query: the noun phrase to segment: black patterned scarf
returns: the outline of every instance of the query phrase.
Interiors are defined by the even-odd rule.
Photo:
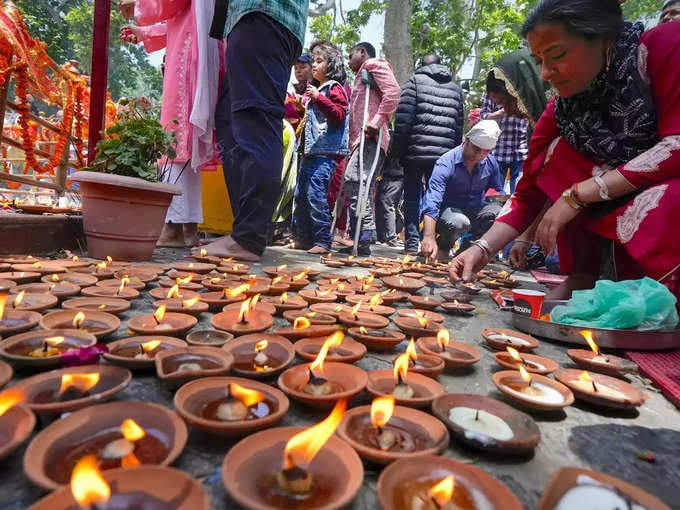
[[[656,112],[650,88],[638,71],[638,47],[640,37],[644,30],[643,23],[625,23],[619,38],[611,48],[609,71],[605,65],[594,81],[585,91],[568,98],[557,97],[555,103],[557,126],[562,136],[581,152],[599,162],[615,167],[628,162],[657,143],[658,137]]]

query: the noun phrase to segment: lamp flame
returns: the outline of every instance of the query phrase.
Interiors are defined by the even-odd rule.
[[[182,303],[182,307],[189,308],[190,308],[196,304],[200,299],[200,298],[201,297],[197,296],[196,297],[186,300],[185,299]]]
[[[365,283],[370,285],[371,284],[374,282],[375,277],[376,276],[372,274],[366,279]]]
[[[0,416],[4,415],[11,408],[24,400],[25,396],[23,392],[13,388],[11,388],[0,393]]]
[[[587,371],[582,371],[578,378],[581,381],[592,383],[593,381],[592,377],[590,375]]]
[[[113,260],[111,256],[106,256],[107,261],[109,264],[113,262]]]
[[[203,248],[200,251],[200,255],[201,257],[205,257],[207,254],[207,250]]]
[[[167,297],[168,299],[175,298],[181,298],[182,296],[179,292],[179,284],[176,284],[172,286],[168,292]]]
[[[282,303],[286,303],[288,299],[288,295],[287,292],[283,292],[280,297],[280,302]]]
[[[156,310],[153,315],[156,320],[159,324],[163,319],[165,315],[166,309],[166,305],[160,305]]]
[[[133,442],[142,439],[146,434],[143,428],[136,423],[132,418],[127,418],[121,425],[121,432],[124,438],[129,441]]]
[[[85,392],[97,385],[100,379],[100,373],[95,372],[93,373],[86,373],[82,374],[80,373],[66,374],[62,375],[59,393],[62,394],[71,387],[74,387],[81,392]]]
[[[57,274],[53,274],[51,280],[52,278],[52,281],[56,282],[60,281],[60,279],[58,275]]]
[[[422,328],[426,328],[429,323],[429,320],[421,316],[417,317],[419,323]]]
[[[400,375],[402,381],[405,381],[407,376],[409,363],[409,357],[408,353],[404,353],[397,358],[394,365],[394,379],[398,381],[400,380]]]
[[[415,345],[414,339],[412,336],[411,339],[409,343],[406,352],[407,356],[408,355],[409,359],[417,360],[418,356]]]
[[[259,293],[257,294],[251,298],[250,303],[250,309],[251,311],[255,309],[255,307],[259,301],[261,296],[261,294]]]
[[[32,267],[38,268],[42,267],[42,264],[40,262],[36,262],[32,264]]]
[[[6,294],[0,294],[0,321],[2,321],[4,314],[5,306],[8,295]]]
[[[301,432],[292,437],[286,444],[284,451],[284,470],[292,469],[299,466],[304,467],[308,466],[321,448],[334,432],[343,417],[347,404],[347,400],[339,400],[330,415],[324,420],[316,425]]]
[[[450,334],[448,329],[442,329],[437,332],[437,341],[442,351],[449,345],[450,341]]]
[[[385,426],[389,421],[393,414],[395,403],[395,399],[393,395],[386,395],[384,396],[376,397],[372,402],[370,410],[371,421],[374,426],[379,428]]]
[[[377,293],[372,296],[369,301],[369,305],[371,309],[372,309],[382,304],[383,301],[380,293]]]
[[[224,262],[228,262],[226,263],[232,262],[234,258],[233,257],[229,257],[227,258],[223,258],[222,261]]]
[[[159,340],[153,340],[140,344],[141,348],[147,353],[151,352],[157,348],[161,343],[161,341]]]
[[[527,371],[522,364],[519,364],[518,366],[522,379],[528,384],[532,383],[531,382],[531,377],[529,373]]]
[[[65,337],[63,336],[55,336],[53,337],[49,337],[44,339],[43,342],[53,347],[57,346],[65,341]]]
[[[300,273],[292,277],[293,282],[294,281],[298,281],[302,279],[306,276],[308,271],[306,270],[305,270]]]
[[[589,330],[583,330],[579,332],[585,339],[590,348],[594,353],[595,355],[599,355],[599,349],[598,345],[594,342],[592,332]]]
[[[523,363],[523,361],[518,352],[516,349],[510,346],[506,346],[507,351],[513,359],[519,363]]]
[[[95,266],[96,270],[105,270],[107,267],[107,263],[102,261]]]
[[[255,346],[255,352],[260,352],[267,348],[268,344],[268,340],[265,339],[258,342]]]
[[[74,316],[72,323],[72,324],[75,328],[79,328],[81,325],[85,320],[85,314],[81,311]]]
[[[276,270],[278,272],[285,270],[287,268],[287,264],[284,264],[277,267]]]
[[[247,299],[242,302],[238,317],[238,322],[244,322],[244,323],[248,322],[249,311],[250,303],[250,299]]]
[[[367,329],[363,326],[360,326],[360,333],[362,334],[366,334],[368,333]]]
[[[275,285],[282,281],[283,277],[279,276],[273,278],[271,284],[274,285]]]
[[[250,289],[250,284],[246,283],[243,284],[238,286],[232,289],[227,288],[226,287],[224,292],[226,297],[231,298],[233,298],[241,294]]]
[[[72,258],[73,263],[74,262],[78,262],[79,261],[79,257],[76,255],[75,254]]]
[[[351,313],[355,318],[356,319],[360,308],[363,303],[363,301],[361,300],[351,309]]]
[[[326,340],[323,345],[314,361],[310,364],[309,368],[310,372],[318,368],[321,373],[323,370],[323,363],[327,355],[329,350],[334,347],[339,347],[344,339],[344,333],[341,331],[337,331]]]
[[[187,284],[191,282],[194,276],[193,274],[190,274],[184,278],[176,278],[176,283],[179,285]]]
[[[127,277],[123,277],[121,280],[121,284],[118,290],[118,292],[122,292],[124,289],[129,283],[129,278]]]
[[[305,317],[297,317],[294,322],[293,327],[294,331],[299,331],[308,328],[311,324],[309,320]]]
[[[90,504],[103,503],[109,500],[111,492],[110,487],[104,479],[99,471],[97,457],[94,455],[87,455],[79,460],[74,469],[71,476],[70,485],[71,491],[78,504],[82,508],[90,508]]]
[[[329,294],[330,292],[330,290],[320,291],[317,290],[316,293],[318,297],[323,297]]]
[[[27,291],[23,290],[19,292],[15,298],[13,305],[15,308],[20,306],[20,305],[24,298],[24,296],[26,292]]]
[[[454,488],[454,477],[450,474],[428,490],[428,497],[433,500],[438,508],[441,508],[448,503],[452,499]]]
[[[246,407],[253,406],[266,399],[261,392],[244,387],[235,383],[229,383],[229,391],[230,395],[242,402]]]

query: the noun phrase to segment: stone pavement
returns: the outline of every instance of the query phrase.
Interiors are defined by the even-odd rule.
[[[531,457],[508,458],[476,452],[452,440],[444,455],[470,463],[486,471],[506,484],[529,510],[535,509],[543,489],[554,471],[559,467],[576,466],[602,471],[640,486],[676,509],[680,492],[680,412],[643,378],[634,375],[633,384],[645,390],[651,397],[636,413],[623,415],[611,413],[578,403],[560,412],[534,415],[542,434],[541,442]],[[438,379],[448,392],[474,393],[505,400],[491,380],[491,375],[500,368],[493,359],[493,352],[485,347],[480,333],[484,327],[511,327],[511,313],[500,311],[495,303],[484,292],[472,302],[478,307],[472,318],[446,316],[445,326],[451,331],[452,338],[476,345],[482,355],[481,361],[469,370],[457,372],[447,371]],[[203,434],[189,426],[189,443],[174,465],[203,482],[210,495],[213,510],[239,508],[226,494],[221,481],[220,470],[225,454],[235,442]],[[22,463],[27,442],[22,449],[0,462],[0,510],[24,509],[42,496],[41,490],[32,485],[23,474]],[[172,408],[173,392],[163,386],[154,374],[135,375],[129,387],[118,395],[118,399],[133,399],[156,402]],[[317,259],[303,252],[273,248],[268,250],[261,264],[253,265],[253,272],[260,273],[263,267],[285,264],[291,266],[325,268]],[[355,510],[377,510],[376,483],[382,467],[365,465],[365,483],[351,508]],[[309,426],[325,418],[327,413],[315,411],[291,401],[290,410],[279,426]],[[391,360],[397,352],[404,352],[406,342],[386,354],[370,353],[356,364],[364,370],[391,368]],[[151,311],[152,300],[145,291],[121,317],[123,323],[114,339],[127,336],[126,322],[130,317]],[[543,341],[536,353],[554,360],[562,366],[571,367],[565,346]],[[153,262],[179,261],[188,254],[188,250],[157,250]],[[379,247],[374,255],[392,257],[401,256],[400,251]],[[651,451],[656,457],[656,462],[648,463],[636,457],[639,451]],[[365,268],[328,269],[348,274],[368,274]],[[352,406],[370,403],[370,398],[365,394],[351,401]],[[210,327],[211,314],[203,314],[197,327]],[[282,318],[277,318],[274,326],[288,324]],[[17,371],[21,378],[31,374],[27,371]],[[431,289],[425,288],[420,293],[429,293]]]

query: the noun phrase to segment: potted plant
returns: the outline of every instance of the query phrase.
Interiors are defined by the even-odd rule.
[[[83,218],[89,256],[102,259],[108,255],[118,260],[137,261],[150,259],[164,223],[166,213],[173,196],[181,194],[180,187],[163,182],[168,165],[167,161],[175,158],[175,133],[164,130],[154,114],[151,103],[145,97],[132,100],[121,99],[122,108],[116,123],[105,130],[103,139],[97,144],[97,155],[90,167],[74,173],[69,179],[79,182],[83,206]]]

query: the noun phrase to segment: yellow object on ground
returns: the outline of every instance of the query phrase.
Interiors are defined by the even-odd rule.
[[[216,234],[227,234],[231,232],[234,219],[227,189],[224,178],[222,165],[216,165],[215,167],[209,168],[204,168],[202,172],[202,199],[204,222],[199,225],[199,230]]]

